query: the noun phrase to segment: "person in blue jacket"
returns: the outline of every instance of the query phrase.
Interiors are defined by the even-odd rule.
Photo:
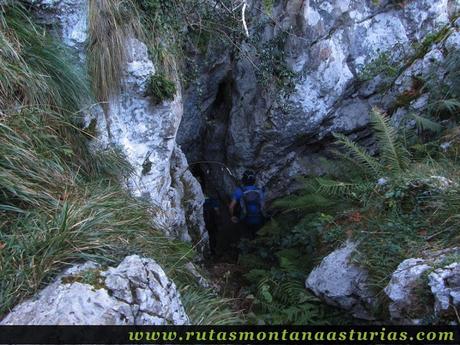
[[[264,205],[264,190],[256,186],[256,177],[254,171],[248,170],[244,172],[242,179],[242,186],[237,188],[233,193],[231,202],[229,206],[229,214],[233,223],[241,223],[244,227],[242,236],[250,239],[254,239],[258,230],[264,225],[265,218],[263,213]],[[238,218],[235,213],[237,204],[240,206],[240,214]]]

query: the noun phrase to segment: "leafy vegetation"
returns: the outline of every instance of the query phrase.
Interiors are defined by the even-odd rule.
[[[260,33],[251,33],[251,37],[247,40],[242,27],[240,10],[242,2],[238,0],[228,0],[220,1],[218,6],[210,6],[209,3],[193,0],[180,1],[174,0],[163,1],[153,0],[135,0],[141,10],[144,26],[149,33],[148,39],[152,56],[161,68],[161,72],[167,79],[174,79],[182,68],[183,74],[179,77],[187,84],[192,81],[191,71],[196,71],[199,67],[196,62],[186,58],[185,52],[196,54],[197,52],[205,57],[209,46],[216,50],[223,49],[229,49],[233,54],[237,54],[243,59],[247,59],[252,64],[257,75],[258,82],[264,87],[271,85],[288,92],[293,90],[293,81],[296,76],[287,65],[284,47],[289,34],[287,31],[282,31],[275,37],[265,42],[261,38]],[[275,5],[274,0],[262,2],[265,12],[270,13]],[[247,44],[251,49],[244,48],[242,42]],[[250,53],[253,49],[255,56]]]
[[[367,81],[371,80],[377,76],[377,75],[381,75],[386,78],[393,78],[397,76],[400,68],[399,64],[396,64],[389,52],[380,52],[380,54],[368,64],[363,67],[359,74],[358,79],[362,81]]]
[[[355,263],[367,269],[370,274],[370,286],[379,296],[399,263],[409,257],[420,257],[425,251],[456,246],[460,241],[458,222],[459,216],[460,182],[458,154],[458,110],[459,92],[458,65],[460,60],[458,51],[450,51],[442,64],[435,65],[432,75],[420,87],[420,93],[428,93],[431,99],[422,114],[408,114],[397,129],[387,115],[375,108],[370,115],[370,122],[375,136],[375,146],[372,152],[342,134],[335,134],[337,148],[331,152],[338,161],[334,160],[335,168],[326,176],[305,179],[305,188],[296,194],[277,201],[273,206],[282,212],[264,230],[260,245],[270,248],[270,253],[260,254],[263,259],[271,258],[272,265],[271,272],[282,270],[286,263],[294,261],[291,252],[320,259],[348,238],[358,242],[358,250],[353,259]],[[301,256],[302,265],[292,269],[291,273],[303,273],[305,263],[314,264]],[[288,301],[281,308],[290,308],[300,302]],[[282,239],[272,235],[274,230],[284,233]],[[273,290],[266,287],[260,293]]]
[[[263,8],[267,15],[270,15],[272,12],[274,7],[275,1],[276,0],[263,0],[262,5],[263,3]]]
[[[259,65],[256,70],[257,81],[264,87],[274,84],[279,89],[284,90],[289,93],[294,87],[294,79],[296,75],[287,65],[286,61],[285,50],[284,49],[288,35],[288,31],[283,31],[267,42],[261,44],[257,35],[253,39],[253,45],[257,48]]]
[[[194,47],[204,54],[209,44],[217,45],[222,42],[235,47],[242,37],[242,29],[240,23],[239,12],[235,11],[238,1],[232,0],[219,1],[219,6],[213,6],[206,2],[194,0],[181,1],[177,0],[160,1],[156,0],[135,0],[142,13],[142,21],[145,28],[149,33],[147,39],[149,43],[151,54],[154,60],[161,68],[160,72],[170,78],[180,74],[180,68],[186,64],[185,51]],[[184,69],[183,79],[187,78],[188,69]]]
[[[389,3],[394,5],[398,5],[399,7],[403,7],[409,0],[390,0]],[[379,5],[381,2],[381,0],[372,0],[372,1],[375,5]]]
[[[0,100],[2,108],[0,119],[0,229],[0,316],[4,315],[15,305],[41,288],[65,267],[77,261],[92,260],[107,265],[115,265],[126,255],[137,254],[155,258],[179,287],[191,321],[198,324],[239,322],[238,315],[230,310],[227,301],[200,287],[184,265],[195,258],[195,252],[188,244],[166,238],[158,225],[152,224],[153,214],[160,211],[130,195],[122,186],[133,170],[116,147],[93,152],[88,149],[88,140],[93,134],[82,129],[80,110],[90,98],[89,89],[82,72],[75,69],[66,53],[48,35],[45,30],[32,23],[30,13],[17,5],[8,3],[0,5],[0,38],[2,45],[0,53]],[[116,27],[124,16],[126,3],[91,2],[92,23],[98,27],[92,27],[92,72],[103,79],[108,67],[112,74],[95,84],[105,88],[99,96],[100,101],[109,94],[118,79],[116,66],[123,60],[122,52],[115,47],[121,43],[123,29]],[[80,278],[85,282],[98,284],[98,272],[90,272]],[[121,55],[112,57],[106,55],[112,48]]]
[[[447,54],[445,61],[442,63],[435,64],[433,70],[424,87],[423,91],[427,92],[430,96],[430,100],[428,104],[427,113],[435,119],[447,120],[449,119],[454,123],[458,118],[458,111],[460,108],[460,52],[457,50],[453,50]],[[442,80],[438,77],[442,75]]]
[[[247,283],[246,299],[251,300],[251,306],[247,312],[248,322],[255,324],[318,324],[341,323],[340,319],[341,313],[324,305],[313,295],[305,289],[305,278],[316,262],[311,255],[319,243],[316,239],[315,229],[319,229],[321,221],[303,219],[302,223],[296,225],[289,221],[289,217],[282,217],[273,221],[263,229],[256,241],[250,244],[246,243],[248,253],[240,257],[240,263],[248,271],[245,275]],[[303,226],[308,223],[310,227],[309,231]]]
[[[151,76],[148,82],[146,93],[154,98],[155,103],[160,103],[165,100],[172,100],[176,93],[176,88],[175,83],[168,79],[162,74],[156,74]]]

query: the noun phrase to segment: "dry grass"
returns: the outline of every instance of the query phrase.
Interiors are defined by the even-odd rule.
[[[107,110],[107,102],[120,91],[123,74],[123,67],[127,58],[127,40],[131,37],[141,34],[141,26],[136,7],[130,0],[89,0],[89,34],[88,57],[88,72],[92,79],[92,88],[98,101],[104,104],[105,110]]]
[[[27,12],[18,4],[0,6],[0,106],[4,109],[20,105],[38,105],[50,107],[56,110],[60,109],[77,110],[82,101],[89,98],[89,90],[86,86],[84,75],[69,62],[65,48],[54,41],[48,34],[33,23],[28,16]]]
[[[87,137],[79,127],[78,111],[84,102],[86,85],[82,76],[69,62],[66,52],[32,22],[24,9],[14,4],[0,6],[0,275],[0,318],[16,304],[47,284],[65,266],[81,260],[89,260],[115,265],[126,255],[137,254],[156,259],[180,288],[192,321],[196,323],[227,323],[235,321],[234,313],[228,311],[226,301],[200,288],[184,267],[185,263],[192,260],[195,254],[188,244],[166,238],[160,228],[151,222],[156,211],[142,201],[132,197],[124,188],[121,180],[133,171],[119,151],[110,148],[100,152],[90,152],[87,146]],[[127,1],[91,0],[92,41],[90,65],[94,74],[93,86],[99,91],[100,101],[108,98],[120,85],[122,65],[125,61],[124,40],[136,30],[136,12]],[[212,313],[206,312],[211,304],[213,309]]]

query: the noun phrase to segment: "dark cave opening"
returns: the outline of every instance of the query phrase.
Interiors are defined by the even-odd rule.
[[[211,245],[215,251],[212,260],[219,262],[236,262],[238,257],[238,244],[240,240],[241,226],[231,222],[228,209],[233,191],[240,184],[228,167],[226,143],[227,145],[227,132],[233,101],[233,80],[229,73],[219,84],[213,103],[206,114],[205,124],[200,137],[200,149],[198,160],[190,163],[190,170],[200,183],[206,199],[204,210],[204,216],[208,233],[215,241]]]

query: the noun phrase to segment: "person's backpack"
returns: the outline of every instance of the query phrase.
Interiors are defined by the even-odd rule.
[[[250,217],[259,217],[263,216],[263,194],[262,190],[258,189],[244,190],[246,189],[242,188],[243,194],[240,200],[240,205],[243,218]]]

